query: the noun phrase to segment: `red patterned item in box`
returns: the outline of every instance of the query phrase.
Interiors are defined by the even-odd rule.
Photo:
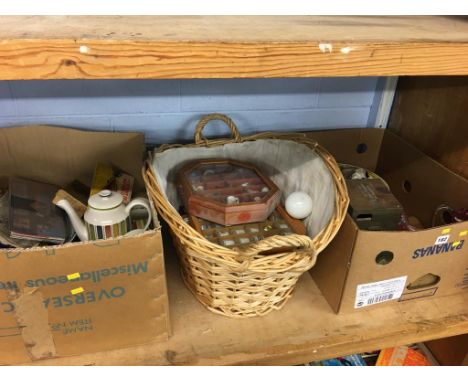
[[[179,191],[189,214],[223,225],[232,225],[263,221],[273,212],[280,200],[281,193],[277,186],[267,177],[262,174],[256,167],[251,164],[227,159],[206,159],[192,162],[182,168],[178,175],[178,181]]]

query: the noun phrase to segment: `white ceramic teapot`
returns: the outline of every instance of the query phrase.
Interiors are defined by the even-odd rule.
[[[151,220],[151,214],[148,200],[144,198],[134,198],[126,207],[123,203],[123,198],[120,193],[108,190],[103,190],[89,198],[87,210],[84,215],[84,223],[79,217],[73,208],[67,200],[63,199],[57,202],[57,206],[62,207],[69,217],[74,229],[81,241],[96,240],[110,238],[142,232],[149,227]],[[141,206],[147,209],[148,213],[148,219],[144,229],[135,230],[131,231],[130,210],[137,206]]]

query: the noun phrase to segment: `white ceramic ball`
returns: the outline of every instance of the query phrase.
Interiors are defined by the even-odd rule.
[[[306,193],[301,191],[297,191],[290,194],[287,198],[285,202],[285,206],[286,210],[291,217],[298,219],[303,219],[310,215],[312,211],[312,200],[310,196]]]

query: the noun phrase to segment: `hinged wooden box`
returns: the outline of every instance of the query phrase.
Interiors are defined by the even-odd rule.
[[[279,203],[281,193],[277,186],[267,177],[262,174],[256,167],[250,164],[228,159],[205,159],[192,162],[182,168],[178,177],[179,190],[189,214],[223,225],[232,225],[265,221]]]

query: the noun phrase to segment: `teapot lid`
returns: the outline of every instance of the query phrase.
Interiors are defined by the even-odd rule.
[[[113,209],[117,207],[122,204],[123,198],[120,193],[108,190],[105,189],[91,196],[88,201],[88,205],[93,209],[100,210],[108,210]]]

